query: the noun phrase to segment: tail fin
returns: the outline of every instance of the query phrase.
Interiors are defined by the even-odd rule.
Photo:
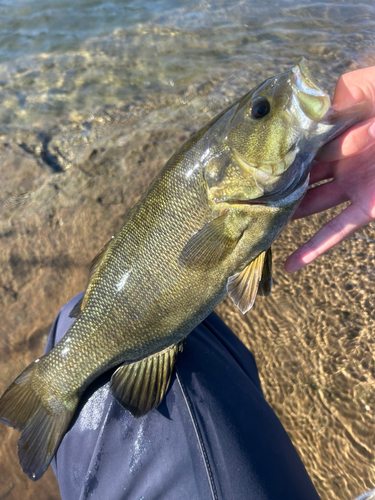
[[[48,467],[66,431],[76,408],[67,408],[63,401],[53,398],[50,394],[46,394],[47,401],[43,401],[43,384],[38,375],[38,365],[34,361],[11,385],[0,399],[0,421],[21,431],[22,435],[18,442],[18,451],[20,463],[24,472],[34,481],[38,480],[44,473]]]

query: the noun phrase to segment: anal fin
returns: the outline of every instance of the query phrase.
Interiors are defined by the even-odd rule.
[[[111,390],[113,395],[118,402],[135,417],[140,417],[145,415],[160,404],[168,388],[175,363],[178,352],[182,350],[183,341],[158,353],[135,363],[121,365],[115,372],[111,379]]]

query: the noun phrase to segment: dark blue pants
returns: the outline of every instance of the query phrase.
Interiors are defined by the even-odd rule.
[[[188,336],[183,352],[178,355],[175,374],[172,378],[169,390],[161,405],[144,417],[136,420],[114,400],[109,391],[109,382],[112,372],[104,374],[89,387],[82,399],[71,426],[64,438],[52,463],[60,488],[62,500],[94,499],[101,500],[240,500],[244,499],[269,500],[319,500],[318,496],[304,467],[280,422],[263,397],[254,358],[248,350],[216,315],[213,313]],[[47,353],[62,337],[74,321],[68,315],[82,293],[62,308],[53,325],[46,348]]]

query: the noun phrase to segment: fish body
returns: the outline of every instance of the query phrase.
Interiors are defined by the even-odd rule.
[[[135,416],[142,416],[158,405],[166,392],[177,355],[186,337],[228,293],[243,313],[253,305],[257,291],[266,296],[272,287],[270,246],[292,215],[307,190],[310,165],[318,149],[326,142],[369,114],[366,105],[358,105],[343,112],[331,111],[329,97],[314,84],[303,60],[297,66],[276,77],[267,80],[231,105],[187,141],[168,162],[129,214],[123,225],[93,262],[90,280],[83,300],[72,312],[78,319],[52,351],[34,362],[17,378],[0,399],[0,421],[23,431],[19,444],[20,464],[31,479],[38,480],[47,468],[71,420],[80,398],[87,386],[103,372],[119,365],[110,382],[113,396]]]

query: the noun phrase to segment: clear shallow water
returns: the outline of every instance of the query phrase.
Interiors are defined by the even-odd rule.
[[[366,56],[373,54],[373,6],[369,3],[348,4],[305,2],[298,4],[286,1],[276,4],[272,2],[207,3],[169,2],[114,2],[42,3],[29,1],[16,3],[16,7],[5,4],[0,5],[0,63],[0,96],[3,107],[0,122],[8,125],[31,124],[36,120],[59,119],[67,113],[90,113],[95,106],[112,105],[131,102],[135,99],[158,100],[160,91],[167,95],[171,88],[176,92],[188,83],[221,77],[233,86],[233,94],[246,88],[250,83],[291,65],[303,54],[308,59],[315,75],[321,74],[325,83],[332,87],[335,76],[354,64],[366,64]]]
[[[127,212],[171,154],[196,130],[234,99],[259,82],[294,65],[301,55],[307,58],[312,75],[331,93],[339,75],[354,68],[375,64],[375,8],[372,1],[360,2],[177,2],[0,2],[0,221],[1,269],[0,292],[0,358],[2,369],[1,392],[28,363],[40,356],[48,329],[60,306],[85,287],[89,262],[120,224]],[[349,499],[375,486],[375,416],[373,316],[375,267],[374,227],[363,230],[312,266],[292,277],[282,271],[282,260],[331,214],[318,216],[289,225],[275,245],[275,287],[270,299],[258,301],[255,310],[244,318],[227,300],[218,311],[256,355],[265,394],[290,434],[323,499]],[[33,486],[22,474],[16,456],[16,436],[0,426],[0,464],[6,471],[0,475],[0,498],[59,498],[51,475]]]
[[[125,1],[121,0],[106,2],[87,0],[77,2],[67,1],[51,1],[22,0],[15,2],[0,2],[0,62],[3,62],[38,53],[65,52],[69,50],[76,50],[79,45],[90,37],[105,36],[110,34],[118,27],[125,28],[152,20],[156,15],[175,8],[182,7],[190,2],[177,1],[173,2],[157,1]]]

